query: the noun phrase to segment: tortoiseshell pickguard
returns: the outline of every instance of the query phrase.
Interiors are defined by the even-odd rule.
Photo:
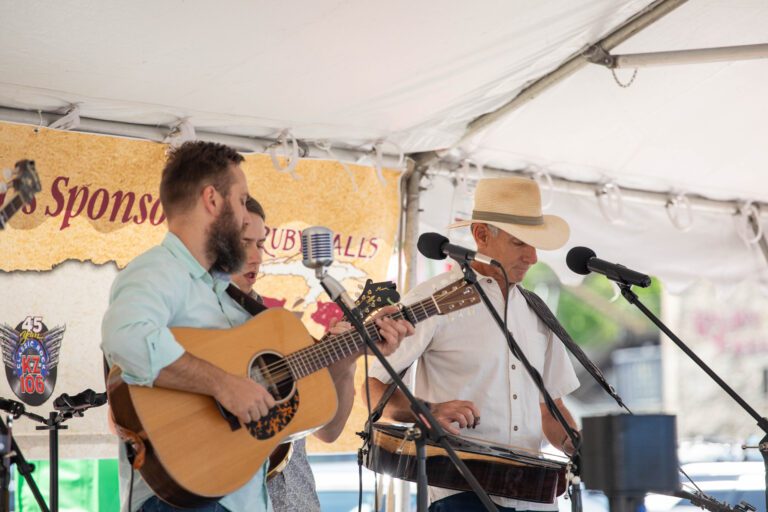
[[[284,429],[295,415],[299,405],[299,394],[297,389],[290,399],[282,403],[277,405],[270,410],[267,416],[261,418],[257,421],[248,424],[249,433],[254,437],[260,440],[263,440],[271,438]]]

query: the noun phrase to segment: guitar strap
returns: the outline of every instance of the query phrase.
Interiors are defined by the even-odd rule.
[[[234,284],[230,284],[226,290],[227,294],[249,313],[253,316],[255,316],[269,308],[264,306],[260,296],[256,298],[242,291],[236,286]]]
[[[547,305],[537,294],[518,285],[517,287],[525,299],[531,309],[535,312],[538,317],[560,340],[563,344],[574,356],[587,371],[621,407],[625,407],[621,398],[612,386],[608,383],[600,369],[595,365],[575,342],[563,327]]]

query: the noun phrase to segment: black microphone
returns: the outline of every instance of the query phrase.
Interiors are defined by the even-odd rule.
[[[21,416],[25,411],[25,407],[23,403],[3,398],[0,398],[0,409],[7,412],[16,417]]]
[[[54,400],[53,407],[55,410],[74,411],[86,410],[92,407],[97,407],[103,405],[107,402],[107,397],[106,393],[97,393],[90,389],[88,389],[72,397],[67,394],[63,394]]]
[[[651,284],[651,278],[647,275],[632,270],[620,264],[612,263],[597,258],[594,251],[586,247],[573,247],[568,253],[566,259],[567,265],[573,272],[584,275],[594,272],[604,275],[609,279],[623,284],[647,287]]]
[[[459,261],[469,262],[474,260],[484,264],[500,266],[497,261],[479,252],[450,243],[448,238],[437,233],[431,232],[420,235],[417,245],[419,252],[426,257],[431,259],[440,260],[444,259],[448,256]]]

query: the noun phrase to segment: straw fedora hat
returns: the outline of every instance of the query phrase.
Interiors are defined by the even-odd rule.
[[[448,229],[468,226],[474,223],[484,223],[493,225],[537,249],[552,250],[562,247],[569,239],[570,229],[565,220],[556,215],[542,215],[540,191],[537,183],[532,179],[516,177],[485,179],[479,181],[475,190],[474,205],[471,219],[451,224]]]

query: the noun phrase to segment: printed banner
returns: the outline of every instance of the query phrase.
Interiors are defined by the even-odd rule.
[[[165,218],[159,200],[159,183],[167,146],[151,142],[43,129],[36,131],[33,127],[0,123],[0,167],[12,168],[15,161],[25,158],[35,160],[43,190],[14,217],[0,237],[0,271],[48,270],[67,260],[91,261],[97,265],[113,261],[121,268],[136,256],[161,241],[166,232]],[[246,155],[243,165],[251,194],[261,202],[267,213],[268,234],[261,277],[255,288],[267,297],[268,303],[297,311],[308,310],[310,320],[321,325],[327,324],[329,305],[321,299],[322,290],[313,272],[301,264],[300,232],[307,226],[323,225],[334,231],[335,262],[331,270],[334,277],[356,289],[369,276],[379,281],[385,276],[393,249],[399,214],[399,172],[385,169],[381,183],[372,167],[348,165],[351,177],[339,162],[303,159],[296,168],[295,176],[276,171],[267,155]]]
[[[167,230],[158,192],[167,146],[158,143],[107,136],[42,129],[0,122],[0,169],[11,169],[19,159],[34,159],[42,190],[0,230],[0,281],[5,299],[0,318],[0,338],[7,378],[0,379],[0,397],[23,400],[31,411],[45,416],[52,408],[52,400],[61,393],[76,394],[87,388],[104,391],[100,348],[100,327],[116,266],[121,269],[136,256],[161,241]],[[294,310],[313,335],[320,336],[338,310],[323,292],[313,272],[301,264],[300,232],[308,226],[323,225],[334,231],[334,262],[329,271],[355,296],[368,278],[384,281],[393,252],[400,212],[399,170],[384,169],[381,183],[374,168],[348,163],[348,171],[337,161],[301,159],[293,176],[276,171],[268,155],[249,154],[242,165],[252,194],[266,209],[268,230],[264,262],[254,288],[266,297],[267,304]],[[114,457],[116,444],[106,425],[106,408],[98,408],[73,421],[69,430],[62,431],[62,457]],[[27,457],[47,457],[47,437],[36,432],[34,422],[18,420],[13,428]],[[361,424],[363,407],[357,403],[344,442],[315,448],[329,450],[351,449],[358,443],[351,432]],[[0,194],[0,205],[7,204],[13,193]]]

